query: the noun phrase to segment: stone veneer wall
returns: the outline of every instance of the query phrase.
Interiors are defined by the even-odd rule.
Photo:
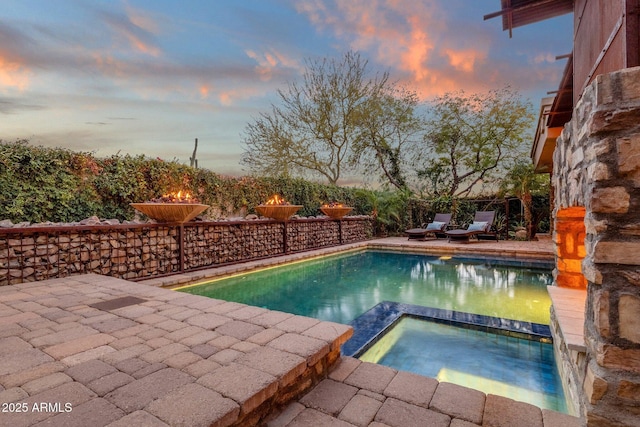
[[[86,226],[78,225],[0,228],[0,286],[79,274],[94,273],[132,280],[177,273],[185,271],[303,251],[366,240],[373,236],[373,225],[370,217],[352,217],[339,221],[317,218],[292,220],[287,223],[261,220],[241,221],[192,222],[182,226],[150,223]]]
[[[569,208],[585,207],[585,257],[582,263],[582,272],[587,280],[587,298],[584,327],[586,350],[586,363],[573,364],[574,374],[578,381],[581,414],[587,426],[640,426],[640,68],[631,68],[598,77],[584,92],[575,108],[572,121],[566,125],[557,143],[554,159],[555,214]],[[571,355],[564,355],[566,361],[570,361]]]
[[[555,307],[552,306],[550,312],[550,327],[553,338],[554,353],[559,373],[562,379],[563,389],[568,404],[569,414],[576,416],[580,416],[581,411],[582,389],[582,385],[584,381],[584,374],[586,371],[586,354],[583,347],[577,348],[569,343],[565,338],[559,323]]]

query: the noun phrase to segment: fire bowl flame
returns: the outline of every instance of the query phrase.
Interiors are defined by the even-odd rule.
[[[149,202],[145,203],[132,203],[130,205],[150,218],[160,222],[176,222],[181,223],[190,221],[209,207],[209,205],[190,203],[162,203]]]
[[[181,192],[168,194],[144,203],[131,203],[130,205],[150,218],[160,222],[176,222],[181,223],[190,221],[209,207],[210,205],[200,204],[198,200],[190,195],[189,193],[180,191]]]
[[[304,206],[301,205],[256,205],[256,210],[260,215],[274,219],[282,221],[288,220],[292,216],[300,209]]]
[[[270,200],[263,204],[256,206],[256,211],[262,216],[282,221],[286,221],[304,206],[300,205],[292,205],[284,199],[278,195],[274,195]]]
[[[350,213],[353,209],[353,207],[344,206],[341,204],[333,203],[331,204],[320,206],[320,210],[326,215],[333,219],[339,219]]]

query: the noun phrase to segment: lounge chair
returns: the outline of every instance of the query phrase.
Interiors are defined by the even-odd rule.
[[[408,236],[408,240],[416,239],[423,240],[425,239],[427,235],[431,235],[435,238],[438,238],[439,236],[446,237],[444,233],[445,233],[446,228],[450,222],[452,215],[448,214],[439,213],[435,215],[433,222],[426,224],[422,224],[421,228],[415,228],[404,231]]]
[[[495,211],[478,211],[475,215],[473,223],[468,226],[467,229],[457,229],[444,232],[450,241],[466,242],[467,244],[470,240],[470,237],[475,237],[479,239],[487,237],[495,237],[496,241],[498,240],[498,234],[494,227],[495,215]]]

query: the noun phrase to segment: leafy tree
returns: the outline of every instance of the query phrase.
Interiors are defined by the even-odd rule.
[[[416,95],[401,92],[389,80],[388,73],[369,77],[368,62],[357,53],[348,52],[340,59],[307,60],[307,66],[301,83],[291,82],[285,90],[277,90],[280,105],[271,105],[271,113],[263,113],[245,128],[244,138],[245,150],[241,161],[254,173],[275,176],[310,175],[323,177],[331,184],[335,185],[344,173],[361,167],[360,160],[366,165],[376,164],[383,168],[383,173],[393,185],[400,188],[404,185],[401,167],[400,147],[408,137],[403,133],[414,128],[412,113],[417,101]]]
[[[549,176],[546,174],[539,174],[535,172],[533,164],[529,160],[518,159],[507,173],[500,185],[500,195],[514,195],[520,200],[523,206],[525,223],[527,232],[527,240],[531,240],[535,234],[535,225],[533,219],[533,195],[548,194],[549,190]]]
[[[482,187],[495,184],[498,177],[503,173],[505,164],[522,154],[524,143],[528,140],[531,123],[534,118],[530,103],[522,101],[517,92],[506,88],[485,93],[467,95],[464,91],[449,93],[436,98],[433,103],[425,137],[425,149],[416,158],[418,175],[426,180],[431,194],[465,197]]]
[[[374,233],[377,235],[386,235],[390,233],[397,233],[407,228],[408,222],[407,206],[410,195],[410,190],[398,190],[394,191],[367,191],[362,193],[366,198],[371,209],[369,213],[372,217],[374,221]]]
[[[387,85],[369,97],[361,113],[359,124],[360,130],[353,147],[353,154],[350,159],[351,164],[356,166],[365,171],[379,170],[382,181],[387,183],[398,189],[403,190],[408,188],[408,168],[407,155],[418,142],[417,137],[423,129],[423,120],[417,113],[419,106],[419,100],[416,93],[393,85]]]

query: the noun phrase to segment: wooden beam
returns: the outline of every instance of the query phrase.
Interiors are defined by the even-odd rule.
[[[625,66],[628,68],[640,66],[640,0],[626,0],[625,5],[625,13],[626,17],[625,28],[625,51],[626,57]]]
[[[570,92],[573,92],[573,88],[564,88],[566,89],[562,89],[551,91],[547,91],[547,94],[558,94]]]
[[[562,0],[540,0],[535,2],[524,4],[520,6],[513,6],[509,5],[499,11],[484,15],[483,19],[486,20],[505,15],[510,14],[514,12],[518,12],[533,8],[547,4],[560,2]]]

